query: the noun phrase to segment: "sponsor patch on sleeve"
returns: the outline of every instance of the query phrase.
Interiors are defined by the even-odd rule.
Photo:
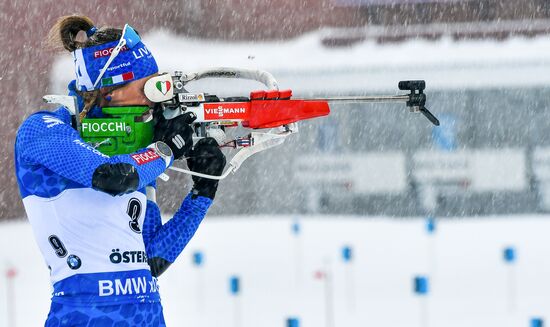
[[[48,129],[57,125],[64,124],[64,122],[58,118],[48,115],[44,115],[42,118],[44,122],[47,126]]]
[[[139,165],[142,165],[160,158],[160,157],[155,151],[151,150],[148,150],[144,152],[131,155],[132,159]]]

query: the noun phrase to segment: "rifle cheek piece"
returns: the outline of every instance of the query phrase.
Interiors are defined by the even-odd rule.
[[[170,100],[174,97],[174,83],[172,77],[169,73],[165,73],[151,78],[144,84],[144,93],[148,100],[154,103],[158,103],[163,102]]]

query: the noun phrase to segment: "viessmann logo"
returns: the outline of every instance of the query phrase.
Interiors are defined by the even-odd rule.
[[[222,118],[227,119],[236,119],[243,120],[248,118],[248,109],[245,103],[231,103],[223,104],[217,103],[215,104],[204,104],[204,112],[206,120],[213,120]]]

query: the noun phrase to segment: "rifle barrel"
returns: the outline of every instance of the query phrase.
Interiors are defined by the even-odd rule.
[[[337,97],[315,98],[301,99],[299,100],[312,101],[317,101],[340,102],[406,102],[410,100],[410,95],[397,95],[395,96],[345,96]]]

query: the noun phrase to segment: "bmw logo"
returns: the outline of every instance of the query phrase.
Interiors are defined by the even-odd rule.
[[[80,268],[81,266],[81,260],[78,256],[74,255],[69,255],[69,256],[67,259],[67,263],[70,269],[71,269],[75,270]]]

